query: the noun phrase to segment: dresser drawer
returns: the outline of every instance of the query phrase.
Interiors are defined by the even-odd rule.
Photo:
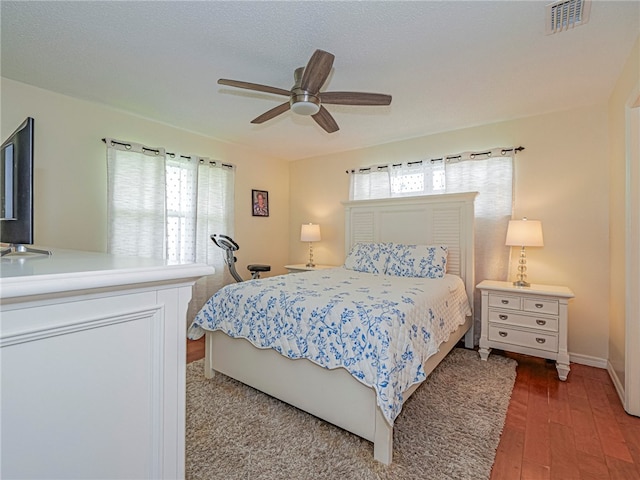
[[[490,341],[501,342],[545,351],[558,352],[558,336],[550,333],[537,332],[514,329],[503,325],[494,324],[489,326],[489,334],[488,336]]]
[[[505,311],[490,309],[489,312],[489,322],[520,326],[554,332],[558,332],[558,318],[523,314]]]
[[[521,297],[508,295],[498,294],[489,294],[489,307],[497,307],[506,309],[521,310],[522,308],[522,301]]]
[[[530,312],[543,313],[545,314],[558,315],[559,309],[559,304],[558,300],[549,299],[523,298],[523,310]]]

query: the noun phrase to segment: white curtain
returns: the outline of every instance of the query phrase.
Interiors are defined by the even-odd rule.
[[[475,216],[475,258],[476,262],[475,274],[477,280],[488,279],[507,280],[510,250],[505,244],[507,227],[512,215],[513,203],[513,156],[501,156],[480,159],[452,161],[446,164],[446,193],[453,193],[475,191],[479,192],[474,204]]]
[[[215,266],[216,273],[197,282],[194,291],[188,314],[188,323],[210,296],[230,279],[225,268],[223,251],[214,245],[209,236],[215,232],[233,236],[235,167],[202,157],[167,153],[161,148],[150,148],[128,142],[106,139],[107,147],[108,175],[109,190],[108,209],[109,238],[108,253],[160,258],[184,262],[206,263]]]
[[[107,145],[108,201],[108,234],[107,251],[114,254],[161,258],[165,256],[165,243],[157,240],[164,238],[166,225],[165,218],[165,151],[160,148],[151,149],[138,144],[122,142],[106,139]]]
[[[496,148],[482,152],[466,152],[426,161],[384,165],[351,171],[350,196],[351,200],[445,193],[478,192],[475,203],[475,277],[477,282],[483,279],[507,280],[510,250],[505,245],[506,231],[513,207],[513,155],[516,150],[512,148]],[[479,338],[481,306],[480,296],[477,292],[474,301],[474,310],[476,343]]]
[[[388,168],[386,165],[369,169],[363,169],[358,172],[352,172],[350,186],[350,200],[368,199],[387,198],[391,197],[391,186]]]
[[[197,207],[197,221],[195,241],[196,251],[195,262],[212,264],[216,270],[215,275],[204,277],[197,282],[187,316],[189,323],[208,299],[224,285],[234,281],[225,266],[223,250],[213,244],[210,238],[211,233],[219,233],[234,237],[234,200],[235,168],[230,165],[226,165],[203,158],[198,160]]]

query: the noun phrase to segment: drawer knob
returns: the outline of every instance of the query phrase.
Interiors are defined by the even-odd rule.
[[[543,320],[537,319],[536,322],[538,325],[542,325],[541,326],[546,324],[546,320]]]
[[[501,337],[507,337],[508,333],[504,331],[500,331],[498,332]]]
[[[502,301],[501,299],[501,303],[507,305],[505,304],[509,304],[509,300],[507,300],[503,299]]]
[[[535,306],[537,308],[543,308],[544,305],[541,303],[536,303]]]
[[[537,337],[536,339],[537,343],[542,344],[544,344],[546,341],[546,339]]]
[[[500,314],[499,317],[499,319],[503,320],[507,320],[508,319],[508,315],[502,314]]]

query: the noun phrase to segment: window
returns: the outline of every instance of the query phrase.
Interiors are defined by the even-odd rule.
[[[446,187],[444,162],[440,160],[428,161],[410,162],[406,164],[397,164],[374,167],[353,172],[351,179],[350,199],[353,200],[422,195],[444,192]]]
[[[445,188],[444,161],[411,162],[405,165],[393,165],[390,172],[391,190],[392,196],[404,196],[432,194],[444,192]]]
[[[372,167],[351,172],[350,193],[350,200],[358,200],[447,193],[478,192],[475,203],[475,274],[478,279],[488,278],[505,279],[508,275],[510,249],[504,246],[508,221],[512,217],[513,194],[513,153],[516,149],[497,148],[486,152],[478,153],[470,152],[447,156],[440,159]],[[476,322],[476,337],[479,337],[480,307],[479,295],[474,302]]]
[[[168,154],[161,148],[150,148],[134,143],[105,139],[107,147],[108,199],[108,253],[160,258],[176,261],[205,263],[215,266],[216,274],[205,280],[205,287],[194,292],[195,303],[204,303],[208,296],[225,282],[224,253],[209,240],[212,233],[222,233],[233,236],[235,167],[200,157]]]

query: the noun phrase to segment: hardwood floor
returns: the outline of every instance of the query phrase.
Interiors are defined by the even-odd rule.
[[[640,479],[640,418],[628,415],[624,410],[606,370],[573,363],[567,382],[561,382],[557,378],[555,363],[523,355],[505,353],[518,361],[517,377],[491,476],[492,480],[531,480],[536,479],[589,480]]]
[[[558,381],[554,362],[523,355],[497,352],[518,361],[517,376],[490,480],[640,480],[640,418],[626,414],[615,391],[613,384],[605,370],[571,363],[571,371],[566,382]],[[204,338],[197,341],[187,341],[187,362],[204,358]]]
[[[187,340],[187,364],[205,357],[205,338],[204,336],[198,340],[193,341],[191,340]]]

